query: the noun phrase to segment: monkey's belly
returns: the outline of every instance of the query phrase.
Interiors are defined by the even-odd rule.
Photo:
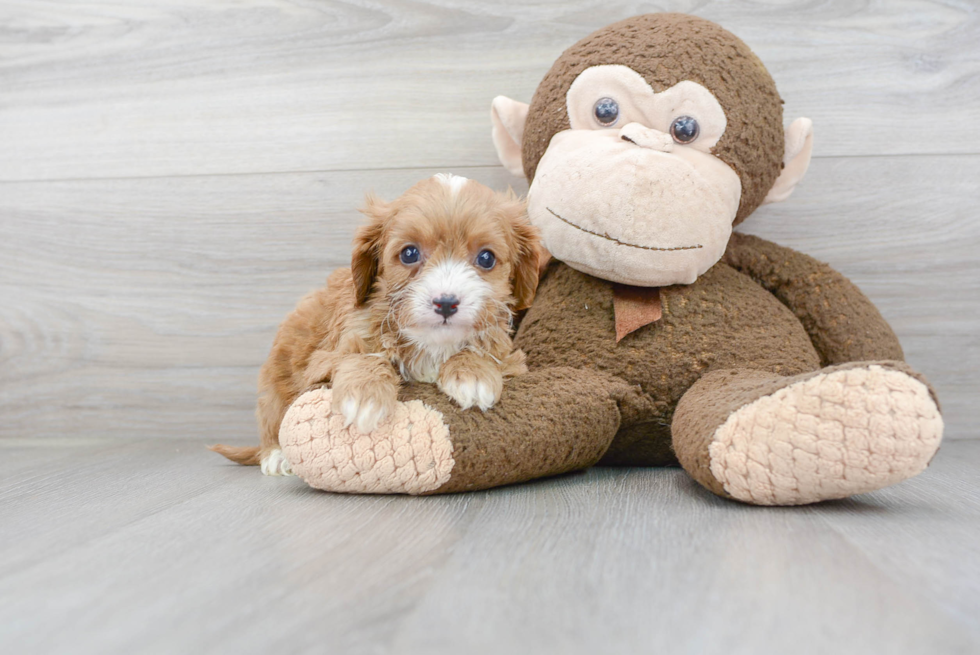
[[[716,369],[757,369],[790,376],[820,367],[819,357],[799,320],[777,299],[751,279],[720,262],[691,284],[660,289],[663,317],[655,323],[642,327],[616,343],[612,287],[609,283],[579,272],[561,263],[551,263],[534,303],[520,326],[515,343],[526,352],[529,369],[565,366],[600,370],[642,388],[640,399],[621,405],[622,421],[619,433],[601,463],[617,465],[663,465],[677,463],[670,446],[670,422],[679,399],[703,374]]]

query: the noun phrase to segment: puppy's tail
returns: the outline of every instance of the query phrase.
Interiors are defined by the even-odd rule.
[[[210,450],[224,456],[232,461],[242,465],[259,465],[261,462],[261,447],[236,447],[219,444],[217,445],[207,446]]]

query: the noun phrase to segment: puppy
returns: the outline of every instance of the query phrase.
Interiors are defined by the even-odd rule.
[[[433,383],[463,408],[489,409],[500,397],[504,378],[525,372],[524,354],[513,347],[511,337],[513,312],[529,307],[537,287],[540,250],[537,231],[527,221],[524,204],[511,193],[501,194],[466,178],[442,174],[420,182],[390,204],[368,194],[362,213],[369,219],[355,234],[351,268],[337,270],[328,277],[326,286],[304,297],[280,327],[269,356],[260,372],[257,414],[261,439],[260,447],[239,448],[219,445],[210,448],[240,464],[261,464],[263,473],[276,475],[290,472],[278,446],[278,430],[287,408],[302,392],[320,383],[332,386],[333,408],[360,432],[372,432],[394,407],[401,380]]]

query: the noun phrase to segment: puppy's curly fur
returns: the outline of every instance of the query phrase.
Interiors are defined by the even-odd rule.
[[[540,250],[537,231],[527,221],[524,203],[511,193],[502,194],[461,176],[441,175],[420,182],[391,204],[369,194],[362,212],[369,220],[355,235],[351,269],[339,269],[329,276],[325,287],[306,295],[280,327],[268,359],[260,371],[257,414],[262,445],[243,449],[218,444],[211,449],[241,464],[261,464],[266,474],[288,473],[288,465],[279,453],[278,430],[287,408],[304,390],[325,382],[333,388],[334,408],[361,432],[370,432],[393,409],[401,379],[432,382],[464,408],[488,409],[499,399],[504,378],[526,372],[523,352],[514,349],[511,338],[513,313],[530,305],[537,285]]]

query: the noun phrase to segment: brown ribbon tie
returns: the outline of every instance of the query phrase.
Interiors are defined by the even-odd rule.
[[[658,287],[640,287],[618,284],[613,284],[614,309],[616,328],[616,337],[617,343],[630,333],[644,326],[657,321],[662,317],[662,307]]]

